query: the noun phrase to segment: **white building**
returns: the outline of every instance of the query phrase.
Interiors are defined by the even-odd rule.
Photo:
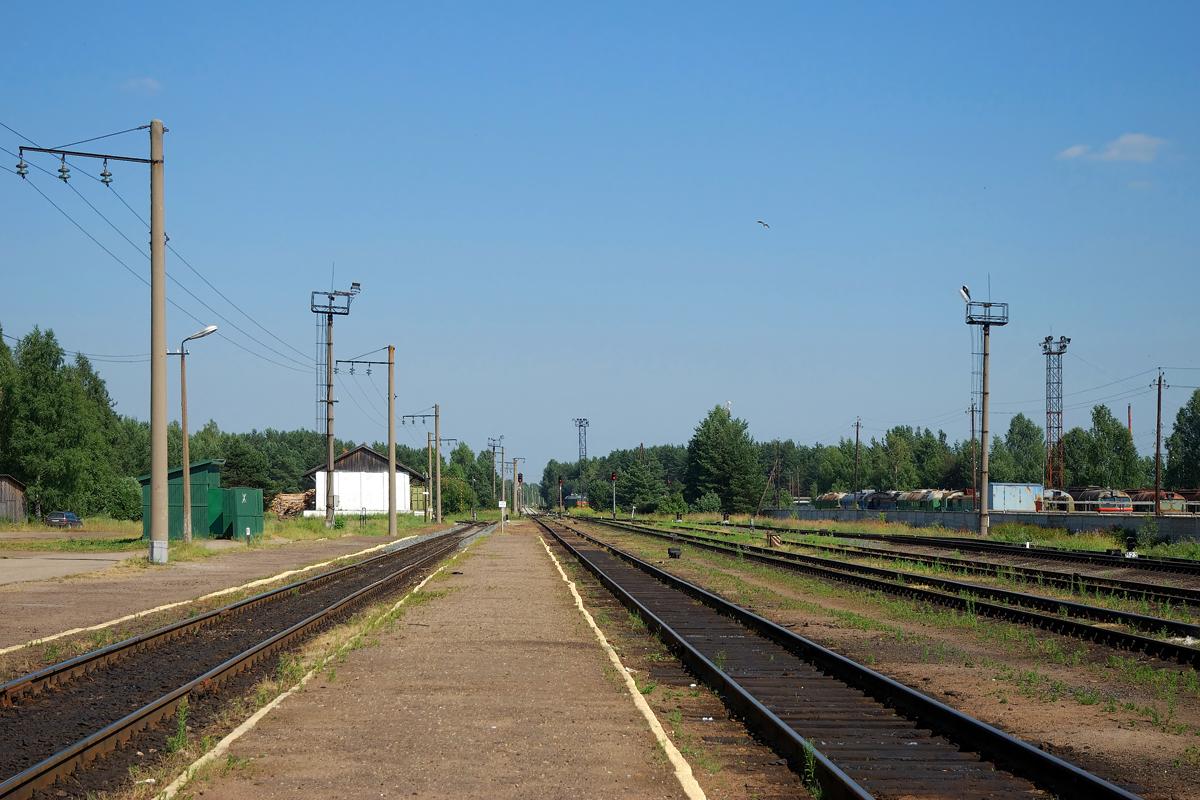
[[[386,514],[388,510],[388,459],[364,444],[343,454],[335,459],[333,489],[335,514]],[[402,464],[396,463],[396,508],[398,513],[424,513],[426,480],[424,475]],[[306,516],[324,516],[326,508],[326,464],[321,464],[305,473],[305,478],[313,478],[315,485],[315,508],[304,512]]]

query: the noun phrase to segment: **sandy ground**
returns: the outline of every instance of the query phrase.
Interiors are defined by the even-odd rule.
[[[346,536],[335,539],[296,543],[250,550],[238,545],[230,552],[204,559],[158,566],[135,567],[118,563],[138,553],[0,552],[0,591],[0,648],[73,628],[92,625],[166,603],[187,600],[217,590],[385,543],[385,537]],[[20,583],[6,580],[15,575]]]
[[[285,704],[234,746],[224,771],[188,788],[198,797],[256,800],[304,797],[662,798],[683,796],[674,776],[622,685],[611,675],[605,655],[575,609],[567,589],[537,539],[532,523],[522,522],[484,540],[442,580],[431,582],[426,590],[442,594],[414,607],[374,645],[352,652],[331,681],[327,673]]]

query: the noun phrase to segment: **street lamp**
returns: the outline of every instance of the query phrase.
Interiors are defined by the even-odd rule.
[[[175,354],[180,356],[182,452],[182,470],[183,508],[182,529],[184,542],[189,544],[192,540],[190,465],[187,400],[186,361],[188,353],[185,347],[187,342],[203,338],[214,333],[219,329],[217,325],[209,325],[182,340],[179,352]]]
[[[990,448],[988,424],[989,406],[989,396],[990,329],[993,325],[1002,326],[1008,324],[1008,304],[971,300],[969,288],[965,284],[958,290],[965,303],[965,318],[968,325],[983,326],[983,353],[981,399],[981,440],[979,532],[981,536],[988,536],[990,523],[988,508],[989,500],[989,452]]]

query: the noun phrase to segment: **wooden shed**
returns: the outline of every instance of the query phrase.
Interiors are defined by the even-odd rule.
[[[0,474],[0,520],[15,522],[24,522],[26,518],[26,505],[25,484],[9,474]]]

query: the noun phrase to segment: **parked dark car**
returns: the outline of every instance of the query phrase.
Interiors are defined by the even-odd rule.
[[[73,528],[82,528],[84,523],[82,519],[72,512],[57,511],[51,513],[46,517],[45,521],[50,527]]]

